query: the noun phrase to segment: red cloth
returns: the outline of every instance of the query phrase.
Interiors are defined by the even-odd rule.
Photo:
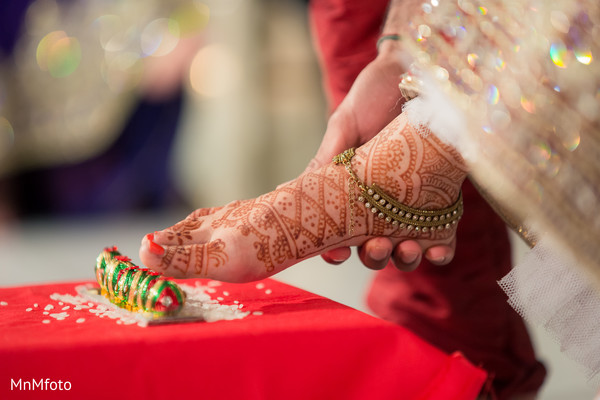
[[[513,394],[535,392],[542,385],[545,375],[545,367],[536,360],[530,340],[523,321],[507,303],[506,298],[496,282],[511,269],[510,246],[505,226],[470,183],[466,182],[463,188],[465,213],[458,230],[456,256],[451,264],[440,268],[424,260],[415,272],[404,273],[391,266],[378,273],[368,296],[368,304],[374,312],[383,318],[405,326],[446,352],[461,351],[473,362],[486,368],[494,378],[493,387],[499,399],[509,398]],[[336,108],[349,90],[360,71],[377,56],[376,42],[381,30],[388,1],[312,0],[311,5],[311,18],[314,35],[320,48],[320,60],[324,70],[325,86],[332,110]]]
[[[536,392],[543,383],[545,376],[545,368],[536,358],[525,326],[521,318],[507,303],[506,296],[497,283],[511,268],[511,253],[505,225],[479,196],[473,186],[468,181],[463,187],[465,211],[458,228],[456,253],[452,263],[446,266],[437,266],[425,261],[412,273],[403,272],[390,265],[377,274],[368,296],[368,305],[380,317],[406,327],[445,351],[461,351],[471,361],[485,368],[494,379],[493,387],[498,398],[503,399],[519,394]]]
[[[324,84],[331,109],[335,109],[346,95],[359,72],[377,55],[376,44],[380,32],[389,0],[354,1],[350,0],[311,0],[310,5],[310,19],[317,50],[322,66]]]
[[[459,354],[447,355],[404,329],[321,297],[273,280],[265,280],[260,291],[255,284],[221,284],[211,298],[224,297],[223,304],[233,304],[236,299],[249,311],[263,311],[263,315],[250,315],[244,319],[209,323],[201,322],[142,328],[135,325],[118,325],[115,320],[97,317],[87,310],[66,310],[69,316],[62,321],[43,315],[44,306],[52,304],[56,313],[64,306],[49,297],[53,292],[75,294],[75,283],[69,283],[0,289],[0,399],[185,399],[190,398],[215,399],[373,399],[466,400],[475,398],[486,378],[485,372],[473,366]],[[11,380],[47,379],[71,383],[71,391],[11,391]],[[52,320],[48,325],[41,322],[45,319]],[[75,322],[80,318],[86,318],[83,323]]]

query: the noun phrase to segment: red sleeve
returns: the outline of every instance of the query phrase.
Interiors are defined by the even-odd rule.
[[[376,43],[381,30],[389,0],[371,0],[367,1],[345,0],[313,0],[310,4],[310,18],[312,30],[323,73],[324,85],[330,106],[330,110],[334,110],[346,95],[359,72],[371,61],[377,56]]]

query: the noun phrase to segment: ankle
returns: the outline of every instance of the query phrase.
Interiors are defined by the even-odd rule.
[[[356,151],[356,155],[352,160],[352,167],[360,179],[368,185],[375,184],[384,190],[387,194],[406,206],[428,210],[442,209],[454,204],[458,199],[462,183],[466,177],[467,169],[461,156],[454,148],[443,143],[432,134],[421,135],[407,123],[406,118],[401,115],[384,129],[379,135]]]

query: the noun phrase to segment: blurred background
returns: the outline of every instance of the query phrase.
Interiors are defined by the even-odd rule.
[[[298,175],[315,153],[325,130],[327,118],[319,71],[308,28],[306,0],[85,0],[0,1],[0,286],[93,278],[93,263],[102,247],[114,244],[135,260],[142,235],[172,225],[194,209],[259,195]],[[355,258],[341,266],[330,266],[317,257],[281,273],[276,278],[367,312],[364,299],[372,274]],[[550,373],[540,399],[592,399],[594,394],[574,364],[563,357],[555,344],[537,328],[532,330],[536,346]],[[514,257],[517,262],[525,247],[515,241]]]

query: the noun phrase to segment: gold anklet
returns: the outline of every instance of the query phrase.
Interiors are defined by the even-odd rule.
[[[349,181],[350,211],[350,235],[352,232],[354,215],[354,194],[350,184],[355,184],[360,190],[357,200],[365,204],[365,207],[379,218],[401,229],[420,231],[425,233],[434,230],[449,229],[461,219],[463,212],[462,192],[459,192],[459,196],[455,203],[447,208],[435,210],[422,210],[407,206],[395,200],[382,189],[375,184],[367,185],[360,180],[351,167],[351,160],[355,153],[355,148],[351,148],[333,158],[334,164],[343,164],[350,175]]]

